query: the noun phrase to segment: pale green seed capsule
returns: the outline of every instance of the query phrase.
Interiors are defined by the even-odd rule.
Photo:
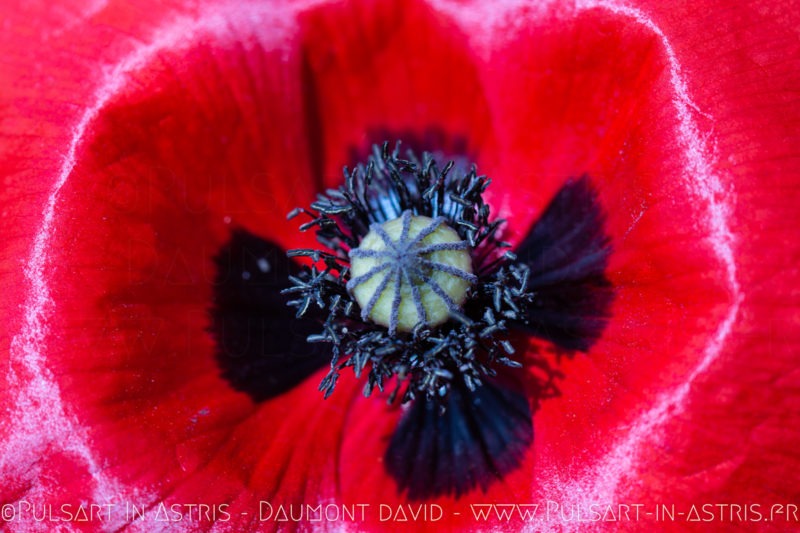
[[[420,324],[432,327],[444,324],[453,312],[458,312],[466,299],[470,286],[478,280],[472,270],[472,263],[467,244],[453,229],[446,225],[443,217],[433,219],[423,216],[416,216],[406,210],[402,215],[381,225],[373,224],[369,232],[362,240],[359,247],[350,251],[351,277],[347,287],[362,309],[362,319],[369,319],[388,328],[390,333],[411,331]]]

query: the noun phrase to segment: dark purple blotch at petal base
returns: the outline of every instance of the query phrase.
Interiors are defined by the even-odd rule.
[[[282,248],[244,230],[239,229],[232,232],[231,238],[215,257],[217,272],[215,281],[211,331],[217,343],[216,358],[222,375],[234,389],[247,393],[255,401],[262,401],[287,391],[330,362],[330,356],[325,345],[307,343],[306,338],[320,327],[313,319],[297,319],[287,305],[288,297],[279,293],[290,285],[288,276],[300,270]]]
[[[388,472],[396,481],[401,491],[406,491],[410,500],[425,500],[444,495],[460,496],[476,487],[484,489],[520,465],[523,457],[533,440],[532,414],[528,399],[513,386],[488,379],[474,391],[469,390],[462,380],[456,376],[446,398],[430,400],[424,398],[416,399],[404,415],[391,439],[384,461]]]
[[[531,269],[528,286],[534,293],[534,300],[528,310],[528,325],[517,325],[532,334],[551,341],[562,349],[586,351],[597,341],[608,322],[613,295],[613,289],[605,273],[612,248],[605,227],[605,215],[588,175],[569,180],[557,193],[516,251],[517,257]]]

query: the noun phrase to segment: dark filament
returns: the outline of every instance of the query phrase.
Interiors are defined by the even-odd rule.
[[[391,153],[386,142],[382,148],[375,147],[366,165],[359,165],[351,172],[345,168],[345,184],[337,190],[329,190],[311,205],[311,210],[297,209],[289,217],[304,213],[313,219],[301,226],[301,230],[315,229],[319,243],[329,251],[309,249],[290,250],[290,257],[306,256],[315,263],[289,279],[293,286],[283,291],[295,297],[289,304],[297,309],[297,317],[307,316],[313,306],[324,312],[320,333],[309,336],[308,341],[331,344],[331,370],[319,386],[326,396],[332,393],[341,370],[351,366],[358,377],[367,368],[369,373],[364,394],[368,394],[376,387],[382,390],[391,377],[397,377],[391,399],[400,394],[404,403],[421,395],[429,398],[446,396],[456,375],[470,390],[478,387],[485,377],[495,376],[494,364],[517,367],[521,364],[512,359],[515,351],[507,336],[511,323],[525,322],[527,309],[534,297],[527,287],[528,267],[515,262],[516,256],[503,250],[510,245],[496,239],[502,220],[490,221],[490,209],[482,197],[491,180],[471,169],[458,168],[452,160],[440,168],[432,154],[425,153],[420,161],[412,151],[400,158],[399,143]],[[390,329],[365,320],[389,282],[411,284],[415,307],[421,295],[413,289],[422,277],[428,284],[430,270],[447,271],[451,268],[421,256],[442,249],[459,249],[447,244],[434,244],[414,251],[400,250],[384,235],[390,260],[356,279],[351,279],[348,255],[353,253],[370,229],[390,220],[414,215],[432,218],[436,224],[445,223],[462,238],[472,255],[475,276],[454,268],[450,273],[474,283],[462,311],[436,283],[429,283],[430,289],[445,301],[450,310],[451,320],[434,329],[421,322],[409,333],[396,333],[399,291],[395,293]],[[373,298],[362,310],[347,288],[385,272]],[[437,229],[432,224],[425,232]]]

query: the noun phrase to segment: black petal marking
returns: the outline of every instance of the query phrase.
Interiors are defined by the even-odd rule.
[[[296,274],[299,269],[280,247],[243,230],[236,230],[215,258],[217,269],[214,287],[214,303],[211,313],[212,322],[211,331],[217,343],[216,358],[223,376],[235,389],[249,394],[254,401],[262,401],[287,391],[330,361],[330,355],[321,345],[308,343],[305,338],[319,329],[318,323],[310,319],[298,319],[286,308],[288,298],[279,292],[291,285],[287,276]]]
[[[508,384],[487,379],[472,392],[463,380],[455,378],[446,398],[420,398],[412,403],[393,435],[384,460],[388,473],[396,480],[401,491],[407,491],[409,500],[423,500],[445,495],[459,496],[478,486],[484,490],[494,481],[498,480],[520,465],[523,457],[533,440],[532,414],[528,399]]]
[[[605,230],[605,215],[587,175],[574,179],[570,179],[555,196],[516,252],[520,261],[531,269],[527,287],[534,292],[534,301],[528,307],[528,324],[522,327],[532,333],[553,342],[563,349],[587,351],[598,340],[608,321],[613,297],[613,289],[605,274],[611,250],[610,239]]]

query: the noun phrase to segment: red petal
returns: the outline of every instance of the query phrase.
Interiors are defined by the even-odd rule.
[[[19,343],[13,352],[11,386],[19,401],[7,447],[2,500],[19,498],[32,488],[31,498],[53,501],[130,499],[135,504],[149,505],[172,491],[182,503],[182,494],[209,487],[204,478],[220,478],[214,492],[192,501],[231,501],[241,493],[270,436],[261,423],[253,425],[255,435],[243,439],[256,450],[241,453],[248,468],[223,481],[233,467],[220,449],[227,440],[233,448],[255,408],[245,396],[234,392],[219,376],[208,331],[211,287],[215,273],[213,258],[231,228],[244,225],[285,245],[304,242],[285,215],[291,208],[308,203],[316,187],[308,172],[298,56],[290,51],[291,28],[285,12],[265,7],[209,9],[200,14],[160,11],[161,21],[129,11],[127,6],[109,6],[97,15],[105,24],[91,23],[52,39],[76,55],[87,40],[91,48],[110,40],[118,49],[108,68],[72,56],[72,70],[53,65],[51,71],[62,75],[56,86],[90,106],[61,116],[58,102],[47,102],[47,90],[40,90],[24,112],[57,119],[58,138],[26,166],[19,164],[18,181],[41,180],[45,189],[29,208],[6,214],[41,231],[34,238],[43,251],[30,250],[31,241],[21,238],[14,256],[29,257],[26,315],[13,315]],[[47,457],[52,442],[65,442],[67,459],[95,478],[87,498],[81,491],[40,493],[33,462],[59,476]],[[273,488],[294,496],[303,477],[297,475]],[[259,416],[285,420],[285,403],[277,402]],[[261,24],[286,25],[285,31],[260,32]],[[42,211],[44,215],[28,222],[28,211]],[[286,430],[284,425],[273,424],[276,435]],[[24,139],[14,136],[9,144],[22,145]],[[308,390],[303,397],[319,399]]]
[[[303,52],[306,63],[306,80],[310,89],[310,106],[316,125],[312,138],[320,160],[320,170],[329,186],[339,186],[342,165],[355,163],[353,155],[363,153],[371,144],[400,139],[411,145],[420,144],[423,149],[475,155],[481,164],[492,146],[492,123],[477,73],[474,55],[467,45],[467,35],[449,19],[422,2],[393,0],[379,3],[357,2],[324,6],[314,10],[303,18]]]
[[[536,417],[536,442],[524,466],[486,497],[525,501],[545,495],[565,503],[630,498],[794,501],[798,495],[789,457],[796,442],[797,384],[792,357],[798,343],[796,214],[797,114],[790,90],[799,84],[793,5],[621,8],[611,4],[508,12],[525,24],[486,31],[485,20],[505,20],[476,6],[440,8],[391,4],[323,7],[304,18],[300,37],[273,6],[237,9],[105,6],[74,16],[17,13],[2,40],[4,56],[15,58],[2,80],[4,104],[18,110],[3,126],[3,166],[11,169],[2,215],[14,224],[0,267],[0,281],[13,287],[0,302],[11,333],[0,333],[0,348],[10,348],[12,371],[1,385],[18,399],[11,425],[3,425],[3,500],[88,498],[76,483],[93,484],[91,497],[141,498],[149,503],[235,502],[230,511],[253,510],[258,500],[402,502],[379,463],[396,415],[373,400],[355,399],[357,384],[345,381],[327,403],[318,402],[314,378],[284,398],[257,408],[218,379],[206,330],[212,255],[226,237],[225,219],[292,244],[295,225],[282,222],[283,211],[308,201],[314,188],[311,175],[335,184],[340,164],[376,130],[424,132],[431,116],[449,139],[467,137],[469,151],[480,151],[479,164],[496,178],[493,201],[511,219],[510,238],[519,238],[567,177],[587,171],[597,180],[616,248],[609,274],[619,291],[611,327],[592,355],[565,363],[561,399],[546,401]],[[50,472],[67,489],[60,493],[28,470],[42,454],[37,473]],[[306,138],[323,163],[310,166],[285,154],[306,154]],[[27,262],[27,275],[20,274],[17,257]],[[315,90],[303,96],[303,84],[312,81]],[[475,525],[462,508],[461,523]],[[464,17],[457,25],[445,13]]]
[[[652,403],[653,394],[678,386],[703,358],[703,343],[713,337],[737,300],[726,271],[726,258],[720,255],[714,209],[700,191],[713,177],[709,175],[690,176],[691,171],[711,172],[706,167],[692,168],[690,164],[704,165],[703,154],[694,157],[687,151],[703,144],[682,131],[686,119],[671,101],[683,96],[664,71],[670,68],[668,54],[654,29],[621,14],[594,10],[586,12],[549,13],[517,29],[496,28],[497,35],[512,36],[496,43],[479,65],[501,155],[489,155],[489,160],[502,161],[494,170],[493,198],[509,218],[513,237],[525,231],[568,177],[588,173],[598,185],[615,249],[609,274],[617,290],[614,318],[604,338],[590,356],[563,363],[562,398],[545,401],[536,418],[536,464],[533,470],[509,479],[511,494],[526,500],[552,492],[552,473],[567,482],[597,464],[598,454],[612,451],[621,425],[633,423]],[[387,481],[378,499],[392,495],[391,481]],[[409,54],[397,52],[395,63],[401,64]],[[358,447],[363,439],[353,438],[352,446]],[[364,31],[353,22],[354,34]],[[378,464],[379,455],[365,464]],[[364,471],[356,466],[355,480]]]
[[[670,455],[654,454],[651,445],[644,449],[638,471],[649,471],[647,486],[633,485],[632,494],[662,500],[667,493],[678,505],[703,501],[759,504],[766,520],[773,505],[798,500],[797,421],[800,385],[794,363],[800,341],[798,284],[797,208],[800,161],[797,157],[799,109],[792,88],[800,84],[800,52],[795,30],[800,22],[795,2],[776,2],[767,7],[755,2],[739,3],[734,11],[724,3],[715,1],[703,6],[684,5],[677,9],[664,9],[660,4],[647,7],[651,18],[674,37],[673,49],[681,59],[695,105],[711,114],[718,172],[736,199],[727,203],[736,278],[743,294],[741,305],[718,356],[694,381],[678,406],[684,414],[664,420],[663,434],[672,435]],[[784,514],[775,516],[781,526],[796,521],[784,506]],[[688,19],[703,31],[692,31],[684,25]]]
[[[538,469],[552,463],[561,487],[547,483],[543,489],[580,503],[592,503],[621,493],[621,501],[640,501],[643,497],[679,503],[793,500],[797,495],[795,476],[784,474],[794,461],[788,451],[799,435],[791,429],[796,414],[797,382],[786,372],[796,344],[797,300],[793,288],[798,254],[794,229],[797,175],[796,142],[797,105],[789,110],[787,88],[798,82],[797,43],[787,29],[797,25],[795,11],[787,4],[769,11],[757,7],[685,6],[678,11],[659,6],[641,10],[605,4],[579,9],[573,22],[546,17],[519,32],[532,34],[526,46],[517,41],[493,56],[491,110],[509,127],[500,143],[510,151],[499,159],[512,170],[533,162],[533,175],[541,176],[544,188],[509,196],[508,215],[528,214],[561,178],[585,170],[600,180],[603,202],[608,211],[616,249],[609,275],[619,288],[615,316],[604,342],[589,358],[566,364],[563,400],[546,403],[536,420],[540,447]],[[508,76],[494,83],[500,57],[508,60]],[[529,107],[508,106],[527,98]],[[589,467],[569,471],[585,459]],[[781,248],[765,261],[765,251]]]

